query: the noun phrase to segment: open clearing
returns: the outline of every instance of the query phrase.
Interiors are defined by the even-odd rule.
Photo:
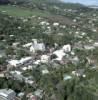
[[[37,10],[33,9],[35,10],[33,10],[26,8],[22,8],[17,6],[5,5],[1,5],[0,8],[0,12],[5,14],[17,17],[27,17],[35,15],[36,16],[41,16],[46,17],[50,15],[50,13],[48,12],[43,11],[35,9]]]

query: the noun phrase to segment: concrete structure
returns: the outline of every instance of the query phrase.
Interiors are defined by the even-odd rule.
[[[13,90],[9,89],[1,89],[0,92],[0,100],[15,100],[15,96],[16,94]]]
[[[19,65],[20,64],[19,60],[11,60],[7,62],[10,64],[10,65],[15,67]]]
[[[65,74],[64,77],[64,81],[72,79],[72,76],[68,75]]]
[[[48,69],[44,69],[46,70],[42,70],[42,74],[45,75],[43,74],[48,74],[49,73]]]
[[[71,52],[71,45],[69,44],[65,45],[64,45],[62,49],[65,51],[63,52]]]
[[[22,58],[19,60],[11,60],[7,62],[12,66],[17,67],[19,65],[21,65],[28,62],[32,60],[32,57],[24,57],[26,58]]]
[[[54,60],[61,61],[66,54],[65,54],[63,50],[57,50],[52,53],[58,57],[56,59],[52,59]]]
[[[49,60],[49,56],[47,55],[42,55],[41,58],[41,63],[47,63]]]
[[[95,42],[94,45],[94,47],[98,47],[98,42]]]
[[[36,53],[34,52],[39,50],[40,51],[45,51],[45,47],[44,43],[38,43],[37,39],[33,39],[33,41],[32,39],[33,43],[31,47],[30,48],[30,52],[33,52]]]
[[[23,45],[23,47],[30,47],[32,45],[32,41],[31,43],[26,43],[28,44]]]

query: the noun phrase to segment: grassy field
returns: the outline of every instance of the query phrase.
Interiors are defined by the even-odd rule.
[[[35,15],[37,16],[41,16],[45,17],[50,15],[50,13],[49,12],[45,12],[44,10],[44,12],[40,10],[31,10],[27,8],[21,8],[17,6],[6,5],[2,5],[1,7],[0,5],[0,12],[5,14],[17,17],[27,17]]]

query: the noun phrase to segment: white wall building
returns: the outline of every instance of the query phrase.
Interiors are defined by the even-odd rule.
[[[65,45],[64,45],[62,49],[65,51],[63,52],[71,52],[71,45],[69,44]]]
[[[34,52],[40,50],[41,51],[45,51],[45,44],[43,43],[38,43],[37,39],[33,39],[33,43],[31,47],[30,48],[30,52]]]
[[[63,50],[57,50],[52,53],[58,57],[52,60],[58,60],[58,61],[62,60],[62,58],[66,55]]]
[[[49,60],[49,56],[47,55],[42,55],[41,58],[41,62],[43,63],[47,63]]]
[[[24,57],[26,58],[22,58],[19,60],[11,60],[7,62],[12,66],[17,67],[17,66],[25,63],[32,60],[32,57]]]
[[[10,89],[1,89],[0,92],[0,100],[15,100],[16,93],[12,90]]]

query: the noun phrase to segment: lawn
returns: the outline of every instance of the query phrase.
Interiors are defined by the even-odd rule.
[[[26,8],[22,8],[17,6],[5,5],[1,5],[0,8],[0,12],[5,14],[17,17],[27,17],[35,15],[36,16],[40,16],[45,17],[50,15],[50,13],[48,12],[43,11],[39,10],[33,10]]]

